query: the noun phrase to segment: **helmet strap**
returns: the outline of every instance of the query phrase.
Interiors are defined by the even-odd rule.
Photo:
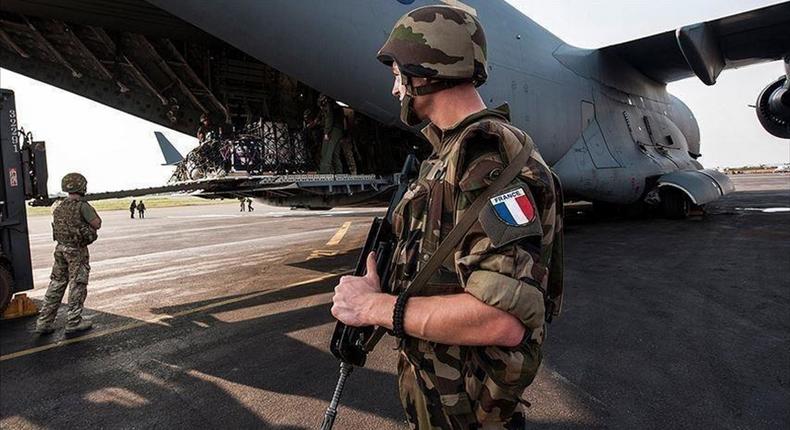
[[[443,80],[439,81],[435,81],[419,87],[413,87],[412,91],[414,95],[419,96],[430,94],[434,93],[457,86],[468,81],[462,80]]]
[[[418,126],[422,122],[413,108],[414,97],[426,95],[434,93],[457,86],[468,81],[460,80],[444,80],[431,82],[425,85],[418,87],[413,87],[412,77],[407,75],[402,75],[402,78],[405,78],[404,85],[406,89],[406,93],[401,103],[401,107],[400,118],[403,123],[410,127]]]
[[[406,125],[410,127],[414,127],[422,123],[416,112],[413,108],[414,96],[414,88],[412,84],[412,80],[410,76],[403,75],[402,77],[405,78],[404,85],[406,89],[406,93],[401,101],[400,120]]]

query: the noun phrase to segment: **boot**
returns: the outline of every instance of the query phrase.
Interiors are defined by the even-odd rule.
[[[78,324],[74,325],[67,325],[64,331],[68,334],[88,330],[92,328],[92,321],[84,319]]]
[[[50,325],[41,325],[37,324],[35,329],[34,332],[35,333],[41,336],[48,335],[54,332],[54,328]]]

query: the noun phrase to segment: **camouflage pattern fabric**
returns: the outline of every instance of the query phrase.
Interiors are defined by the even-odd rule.
[[[55,249],[54,256],[54,262],[50,278],[51,280],[47,290],[37,323],[38,327],[50,327],[54,321],[59,307],[67,286],[69,290],[67,320],[67,326],[77,326],[82,320],[83,305],[87,295],[87,287],[90,269],[88,247],[72,247],[58,243]]]
[[[403,73],[411,76],[453,80],[472,80],[479,86],[487,80],[486,40],[483,27],[475,17],[462,9],[446,6],[426,6],[411,11],[397,21],[388,39],[378,53],[378,59],[388,65],[396,62]]]
[[[525,229],[506,244],[494,246],[480,221],[474,224],[456,250],[425,288],[420,295],[437,295],[467,292],[484,302],[509,312],[521,320],[528,330],[523,342],[515,348],[444,345],[412,338],[402,341],[399,368],[400,396],[412,428],[440,429],[516,428],[523,420],[520,410],[521,396],[536,374],[541,361],[541,346],[544,339],[544,297],[556,228],[561,225],[556,208],[554,182],[550,171],[537,151],[533,151],[521,174],[508,186],[523,190],[535,205],[538,228]],[[421,166],[419,178],[410,188],[396,209],[392,228],[400,239],[393,262],[393,289],[395,293],[403,290],[453,227],[454,223],[507,164],[502,158],[513,159],[521,149],[523,132],[511,126],[503,114],[488,110],[472,115],[450,130],[441,131],[431,124],[422,131],[433,146],[434,152]]]
[[[68,198],[61,202],[53,211],[53,221],[52,225],[53,233],[53,239],[59,243],[72,247],[84,247],[95,241],[97,237],[97,233],[87,222],[82,214],[83,206],[89,204],[81,200]]]
[[[342,172],[342,165],[340,161],[340,149],[339,144],[342,137],[342,130],[338,129],[334,129],[322,143],[321,152],[321,158],[318,171],[322,174],[328,174],[333,173],[337,174]]]
[[[354,153],[354,144],[352,139],[349,135],[340,139],[340,151],[343,155],[343,159],[345,159],[349,174],[354,175],[358,174],[357,167],[355,158]]]
[[[78,173],[67,173],[62,179],[61,185],[62,191],[69,193],[76,193],[85,194],[87,190],[87,182],[86,178],[82,175]]]
[[[340,161],[340,141],[343,135],[343,117],[342,110],[338,107],[334,101],[328,100],[322,106],[322,112],[324,119],[323,129],[324,133],[328,137],[323,140],[321,151],[321,158],[319,164],[319,173],[342,173],[342,165]]]

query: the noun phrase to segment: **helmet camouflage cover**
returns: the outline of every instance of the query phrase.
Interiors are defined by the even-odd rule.
[[[464,10],[448,6],[424,6],[411,11],[397,21],[388,39],[378,53],[377,58],[382,62],[390,66],[394,61],[403,73],[411,76],[451,80],[472,80],[477,87],[487,80],[486,40],[483,28],[475,16]]]
[[[74,193],[85,194],[87,190],[87,181],[85,177],[79,173],[67,173],[63,178],[61,184],[62,191],[69,193]]]

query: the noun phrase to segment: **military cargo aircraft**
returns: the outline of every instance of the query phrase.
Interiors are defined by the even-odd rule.
[[[240,148],[249,148],[250,141],[259,146],[255,157],[241,156],[249,174],[175,181],[168,189],[189,189],[207,197],[253,196],[278,205],[322,207],[381,203],[398,179],[398,169],[410,150],[427,151],[416,130],[406,130],[398,121],[398,103],[390,95],[391,75],[374,57],[396,19],[412,8],[437,1],[405,0],[348,0],[332,2],[313,0],[237,0],[233,2],[176,0],[3,0],[0,4],[0,66],[184,133],[195,134],[201,114],[208,114]],[[698,125],[687,105],[667,92],[666,83],[693,76],[712,86],[722,70],[783,59],[787,75],[766,84],[756,103],[757,117],[768,133],[790,139],[790,1],[598,49],[580,49],[569,45],[501,0],[444,0],[448,4],[469,10],[483,22],[488,37],[489,81],[479,90],[490,107],[508,103],[513,123],[528,132],[563,182],[566,199],[591,201],[604,205],[654,204],[668,215],[681,218],[692,208],[712,201],[734,189],[725,175],[703,168],[697,160],[702,152]],[[342,102],[355,112],[354,135],[364,175],[313,175],[307,154],[309,144],[304,119],[322,93]],[[171,151],[165,162],[175,161]]]

